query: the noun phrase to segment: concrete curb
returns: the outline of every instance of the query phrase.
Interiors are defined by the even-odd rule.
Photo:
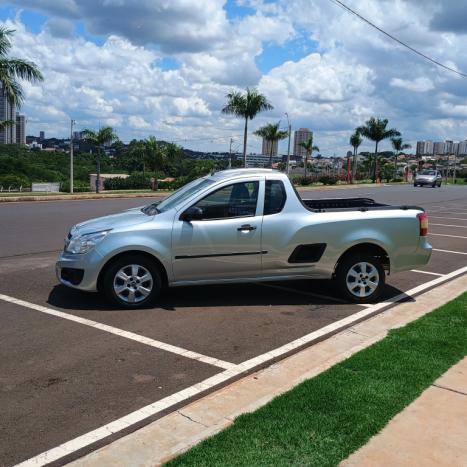
[[[409,302],[394,306],[373,317],[340,332],[275,364],[253,373],[166,416],[112,443],[69,464],[75,467],[129,466],[128,465],[148,466],[160,465],[193,446],[204,439],[211,436],[232,424],[237,416],[256,409],[305,380],[315,376],[359,351],[384,338],[389,330],[400,327],[430,312],[463,293],[467,288],[467,274],[418,296],[415,302]]]
[[[122,193],[112,194],[114,193],[91,194],[61,195],[16,196],[8,197],[0,197],[0,203],[17,202],[47,201],[68,200],[90,200],[114,198],[149,198],[153,197],[158,198],[164,196],[172,192],[150,192],[146,193],[127,193],[129,194]]]

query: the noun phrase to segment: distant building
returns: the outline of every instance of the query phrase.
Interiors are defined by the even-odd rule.
[[[13,104],[11,102],[3,92],[0,92],[0,120],[10,120],[16,123],[16,106]],[[11,125],[7,125],[2,129],[0,129],[0,144],[16,144],[16,124]]]
[[[436,155],[441,155],[445,154],[445,143],[443,142],[434,142],[433,145],[433,154]]]
[[[277,156],[278,152],[278,142],[277,140],[272,142],[263,138],[262,143],[262,153],[263,155],[267,155],[269,157],[271,154],[271,148],[272,150],[272,157]]]
[[[248,154],[247,157],[247,167],[252,168],[260,167],[264,167],[268,168],[269,166],[269,155],[260,154]],[[277,155],[273,157],[272,161],[274,165],[274,163],[283,162],[283,156],[279,156]]]
[[[425,154],[429,155],[433,155],[434,153],[434,145],[432,141],[431,140],[427,140],[426,142],[425,140]]]
[[[420,156],[426,154],[425,149],[425,141],[417,141],[416,148],[416,155]]]
[[[463,156],[467,155],[467,140],[459,142],[458,155],[462,155]]]
[[[45,133],[44,131],[40,131],[39,138],[40,140],[44,140],[45,138]]]
[[[84,136],[82,131],[74,131],[73,134],[73,140],[78,141],[80,141],[84,139]]]
[[[307,141],[314,135],[311,130],[304,128],[300,129],[295,131],[294,134],[294,148],[293,155],[297,158],[304,158],[306,155],[306,150],[299,144]]]
[[[17,114],[16,117],[16,144],[26,145],[26,119],[24,115]]]
[[[447,140],[445,141],[444,150],[444,154],[453,154],[453,145],[454,145],[453,141],[449,140]]]

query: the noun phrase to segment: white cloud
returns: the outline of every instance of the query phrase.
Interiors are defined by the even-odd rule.
[[[415,92],[426,92],[434,89],[435,87],[433,82],[429,78],[425,77],[419,77],[412,80],[408,80],[397,78],[392,78],[390,82],[391,86],[402,88]]]

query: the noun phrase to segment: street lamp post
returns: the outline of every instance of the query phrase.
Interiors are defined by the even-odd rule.
[[[288,146],[287,155],[286,172],[287,176],[289,175],[290,167],[290,154],[291,134],[291,125],[289,119],[288,113],[286,112],[285,114],[287,118],[288,126]]]
[[[71,119],[70,128],[70,193],[73,194],[74,190],[73,181],[74,177],[73,170],[74,162],[73,157],[74,159],[73,148],[73,127],[75,123],[75,120]]]

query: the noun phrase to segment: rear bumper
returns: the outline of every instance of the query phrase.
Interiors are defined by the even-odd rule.
[[[399,272],[408,270],[424,266],[428,264],[430,260],[432,253],[432,245],[428,241],[426,237],[420,237],[418,246],[414,252],[410,254],[405,254],[397,259],[395,262],[391,264],[391,272]]]

